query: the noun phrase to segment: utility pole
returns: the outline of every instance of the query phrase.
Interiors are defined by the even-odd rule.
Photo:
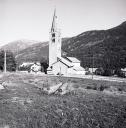
[[[93,67],[94,67],[94,57],[92,53],[92,79],[93,79]],[[93,53],[93,52],[92,52]]]
[[[93,78],[93,73],[94,63],[94,59],[93,50],[93,46],[92,48],[92,80]]]
[[[6,65],[6,49],[4,52],[4,73],[6,73],[6,68],[7,70]]]

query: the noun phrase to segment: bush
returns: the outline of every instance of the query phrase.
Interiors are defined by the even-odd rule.
[[[119,77],[126,78],[126,76],[124,72],[120,69],[117,69],[115,72],[115,74]]]
[[[114,75],[113,70],[112,69],[108,69],[98,68],[97,70],[96,68],[95,75],[107,76],[111,76]]]
[[[92,73],[90,71],[86,71],[85,75],[91,75]]]
[[[95,70],[95,75],[103,75],[104,71],[103,68],[99,68]]]
[[[110,76],[114,75],[113,72],[113,70],[111,69],[104,69],[103,77],[104,76]]]
[[[87,86],[86,89],[97,90],[97,87],[93,85],[89,86]]]
[[[100,85],[99,90],[100,91],[104,91],[104,89],[108,88],[108,87],[104,85]]]

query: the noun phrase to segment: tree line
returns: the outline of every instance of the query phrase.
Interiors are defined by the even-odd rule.
[[[7,71],[16,71],[16,63],[15,58],[12,52],[8,51],[6,51],[6,66]],[[3,50],[1,50],[0,53],[0,71],[3,71],[4,69],[4,63],[5,51]]]

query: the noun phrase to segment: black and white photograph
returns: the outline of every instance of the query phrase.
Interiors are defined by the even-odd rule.
[[[0,128],[126,128],[126,0],[0,0]]]

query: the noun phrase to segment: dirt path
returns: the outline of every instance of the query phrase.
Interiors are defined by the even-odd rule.
[[[122,82],[126,82],[126,78],[123,78],[111,77],[99,76],[93,75],[93,79],[96,80],[110,81]],[[64,77],[70,77],[81,78],[88,79],[92,79],[92,75],[68,75]]]

